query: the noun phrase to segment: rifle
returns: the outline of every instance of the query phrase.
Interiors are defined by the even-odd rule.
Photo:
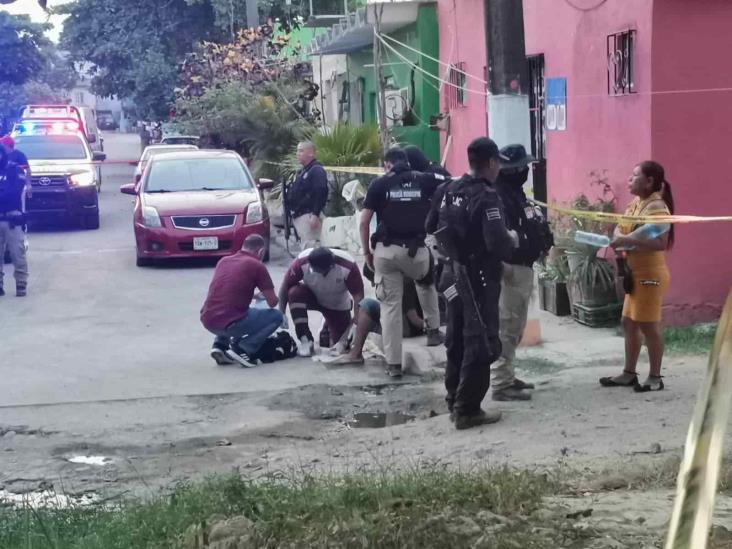
[[[440,252],[446,259],[452,270],[455,281],[453,285],[444,290],[445,297],[449,302],[457,297],[461,298],[464,309],[473,323],[478,326],[485,345],[489,352],[494,351],[487,334],[487,328],[483,319],[480,308],[475,295],[466,266],[459,261],[459,255],[453,239],[449,234],[449,227],[441,227],[434,234]]]
[[[296,254],[291,253],[289,246],[291,234],[294,234],[297,242],[301,241],[294,226],[292,215],[289,205],[288,196],[288,182],[283,179],[282,186],[282,203],[283,211],[285,244],[286,250],[291,257],[295,257]]]

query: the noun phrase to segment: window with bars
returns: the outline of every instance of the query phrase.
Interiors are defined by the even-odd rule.
[[[464,62],[461,62],[450,66],[449,75],[449,80],[450,84],[447,88],[448,100],[448,106],[451,108],[455,108],[461,106],[465,106],[467,103],[467,96],[465,66]]]
[[[612,34],[607,36],[608,84],[608,94],[613,95],[624,95],[636,93],[634,78],[635,63],[634,65],[636,30],[628,30]]]

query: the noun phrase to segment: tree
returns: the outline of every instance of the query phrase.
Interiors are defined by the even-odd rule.
[[[28,16],[11,15],[5,12],[0,12],[0,134],[7,132],[23,105],[32,102],[65,100],[64,92],[72,86],[75,80],[75,74],[72,67],[60,57],[52,44],[42,35],[48,26],[31,22]]]
[[[0,12],[0,82],[20,85],[41,71],[45,63],[42,48],[48,45],[49,41],[42,35],[49,25],[32,23],[28,16],[11,15],[5,12]]]
[[[116,95],[121,98],[132,98],[142,116],[165,117],[174,98],[175,68],[184,55],[192,50],[194,44],[203,40],[218,40],[224,36],[214,24],[214,14],[209,2],[188,2],[184,0],[171,0],[156,2],[145,0],[77,0],[54,9],[57,13],[68,14],[61,37],[61,46],[70,51],[73,61],[91,63],[92,91],[101,96]]]

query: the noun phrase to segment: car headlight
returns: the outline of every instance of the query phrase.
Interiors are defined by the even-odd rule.
[[[247,208],[245,223],[250,224],[256,223],[262,221],[263,215],[262,206],[260,202],[255,202],[250,204]]]
[[[90,171],[83,171],[85,172],[76,173],[69,176],[70,181],[72,185],[81,187],[92,186],[96,185],[96,181],[95,174]]]
[[[145,206],[142,210],[143,224],[147,227],[154,228],[158,228],[162,226],[161,220],[159,215],[157,211],[154,207],[150,206]]]

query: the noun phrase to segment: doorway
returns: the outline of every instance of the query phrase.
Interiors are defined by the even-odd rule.
[[[531,135],[531,153],[537,160],[532,166],[533,193],[534,198],[543,202],[547,202],[547,177],[546,138],[545,121],[546,113],[544,67],[544,54],[527,57],[529,77],[529,104]]]

